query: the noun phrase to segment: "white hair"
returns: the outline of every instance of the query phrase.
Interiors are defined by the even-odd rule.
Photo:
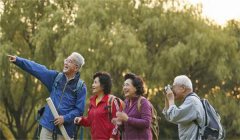
[[[192,90],[193,90],[192,83],[190,79],[185,75],[180,75],[176,77],[175,76],[174,83],[172,84],[177,85],[182,85]]]
[[[85,64],[85,60],[83,56],[80,54],[76,52],[73,52],[71,55],[73,56],[76,62],[76,63],[79,67],[79,69]]]

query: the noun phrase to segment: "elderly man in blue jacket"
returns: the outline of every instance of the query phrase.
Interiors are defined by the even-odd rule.
[[[82,116],[84,112],[84,109],[86,97],[86,90],[87,92],[86,86],[83,81],[80,80],[80,74],[79,70],[84,64],[84,58],[78,53],[74,52],[64,60],[64,65],[63,72],[58,72],[54,70],[49,70],[44,66],[32,61],[22,58],[10,55],[8,55],[9,61],[14,63],[25,71],[31,74],[41,81],[47,88],[50,93],[50,96],[60,116],[54,119],[53,115],[48,105],[45,106],[44,112],[40,120],[40,124],[42,128],[40,135],[40,139],[46,140],[49,139],[53,139],[54,133],[56,129],[56,135],[58,140],[64,139],[64,138],[59,130],[56,126],[59,125],[64,125],[68,134],[70,138],[74,137],[75,131],[74,118],[78,116]],[[76,89],[80,82],[81,88]]]

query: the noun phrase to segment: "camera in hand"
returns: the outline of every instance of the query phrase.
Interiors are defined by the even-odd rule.
[[[170,91],[172,87],[170,87],[172,86],[168,84],[168,85],[164,87],[165,91],[166,94],[168,92],[166,91],[170,89]]]

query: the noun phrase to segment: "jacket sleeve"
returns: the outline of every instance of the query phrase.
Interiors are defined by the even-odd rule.
[[[142,102],[141,104],[141,108],[140,112],[141,110],[140,114],[141,112],[141,117],[140,119],[138,118],[129,117],[127,123],[130,125],[134,126],[134,127],[142,129],[142,128],[146,128],[150,127],[151,121],[151,109],[150,105],[146,99],[142,99],[141,102]]]
[[[88,109],[88,113],[86,117],[82,117],[82,119],[79,124],[80,125],[87,127],[89,127],[91,123],[90,124],[91,116],[89,112],[91,111],[91,106],[90,108],[91,105],[91,103]]]
[[[181,123],[187,123],[192,121],[196,119],[198,115],[196,105],[192,97],[188,97],[180,107],[179,105],[179,109],[176,105],[171,105],[168,110],[164,110],[163,113],[164,114],[166,119],[171,122],[176,124]]]
[[[68,122],[71,123],[74,119],[75,117],[79,116],[83,116],[85,105],[86,95],[87,89],[85,83],[82,89],[83,90],[78,91],[77,96],[77,100],[75,106],[75,108],[67,114],[65,115],[64,116],[64,122]]]
[[[17,57],[16,62],[13,64],[15,64],[25,71],[29,73],[38,79],[46,86],[49,91],[53,90],[52,89],[52,85],[56,76],[58,72],[53,70],[49,70],[43,65],[41,65],[33,61],[28,60],[20,57]]]
[[[80,125],[87,127],[91,126],[90,125],[90,122],[88,118],[88,116],[84,117],[82,117],[82,119],[79,124]]]

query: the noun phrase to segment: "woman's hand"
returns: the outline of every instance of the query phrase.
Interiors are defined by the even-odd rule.
[[[112,118],[111,122],[115,125],[117,124],[118,119],[116,118]]]
[[[123,123],[117,118],[112,118],[111,122],[115,125],[121,125]]]
[[[75,117],[74,122],[74,124],[79,124],[81,122],[82,118],[83,117]]]
[[[116,115],[118,120],[121,121],[125,121],[125,123],[128,119],[128,115],[126,113],[122,112],[117,112]]]

